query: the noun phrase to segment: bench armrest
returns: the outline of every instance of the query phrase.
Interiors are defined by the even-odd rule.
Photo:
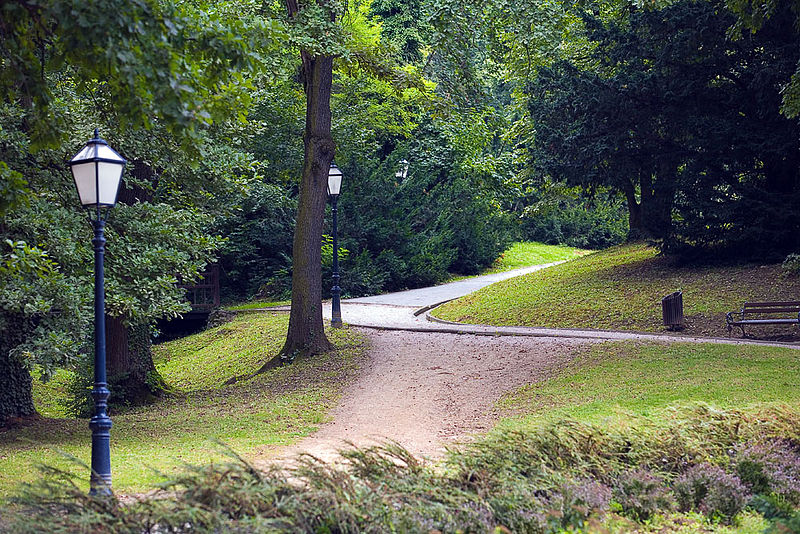
[[[743,310],[741,311],[736,311],[728,312],[726,315],[726,323],[729,325],[735,322],[734,315],[738,315],[740,320],[744,319],[744,312]]]

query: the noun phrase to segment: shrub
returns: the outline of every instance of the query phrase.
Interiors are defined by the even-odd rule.
[[[792,505],[779,495],[773,494],[766,495],[761,494],[753,497],[748,506],[760,514],[766,519],[772,521],[779,519],[787,519],[791,518],[795,511]]]
[[[611,497],[611,489],[599,482],[589,479],[580,479],[567,482],[560,487],[559,491],[550,497],[547,502],[549,510],[548,515],[548,521],[551,525],[566,529],[581,529],[590,516],[603,513],[607,510]]]
[[[729,524],[748,502],[749,496],[747,489],[735,475],[728,474],[719,466],[703,463],[694,466],[676,480],[673,489],[678,502],[679,508],[683,511],[699,510],[711,519],[717,519]]]
[[[780,519],[771,525],[769,529],[766,530],[765,534],[796,534],[800,532],[800,512],[796,512],[790,517],[786,519]]]
[[[452,451],[444,468],[432,467],[395,444],[343,452],[344,462],[330,465],[306,456],[292,469],[256,470],[239,457],[235,463],[192,467],[161,485],[165,492],[121,506],[118,501],[93,499],[73,482],[77,475],[51,470],[24,491],[19,516],[5,518],[9,532],[388,532],[526,532],[539,534],[587,529],[592,532],[598,515],[608,510],[612,495],[634,521],[668,508],[670,500],[658,475],[642,467],[658,465],[665,472],[699,457],[724,461],[742,442],[796,433],[800,419],[788,407],[755,414],[700,410],[673,412],[677,416],[654,427],[652,421],[635,420],[635,424],[597,428],[572,421],[563,421],[475,442],[465,449]],[[700,510],[713,519],[730,522],[743,507],[749,494],[738,478],[707,462],[687,469],[673,486],[683,510]],[[772,522],[772,534],[797,532],[800,516],[786,500],[775,494],[753,498],[750,506]]]
[[[636,470],[630,470],[620,474],[614,487],[613,494],[614,498],[621,506],[623,514],[639,521],[646,521],[654,514],[660,511],[670,510],[673,506],[674,502],[662,478],[644,467]]]
[[[800,453],[796,447],[784,440],[776,440],[764,443],[750,443],[737,447],[734,458],[737,473],[739,477],[751,490],[755,494],[775,493],[794,503],[800,502]]]
[[[525,240],[539,241],[551,244],[564,244],[575,247],[597,249],[606,248],[623,242],[628,235],[628,223],[626,211],[621,201],[614,198],[593,202],[558,192],[546,193],[541,199],[524,209],[521,219],[521,232]]]
[[[800,275],[800,254],[796,253],[788,255],[785,259],[782,264],[782,269],[787,275],[791,275],[796,276]]]
[[[382,291],[389,277],[388,273],[382,269],[380,265],[372,260],[366,250],[344,263],[341,269],[341,281],[342,297],[347,298],[378,294]],[[327,272],[323,268],[323,280],[330,280]],[[323,284],[325,296],[329,293],[328,287]]]

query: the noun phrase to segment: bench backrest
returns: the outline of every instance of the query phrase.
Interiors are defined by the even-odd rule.
[[[800,313],[800,301],[779,301],[775,302],[745,302],[742,311],[745,313]]]

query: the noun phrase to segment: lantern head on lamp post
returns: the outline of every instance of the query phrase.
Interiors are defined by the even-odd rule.
[[[395,174],[396,178],[400,181],[404,180],[407,175],[409,167],[409,162],[405,159],[398,162],[398,169]]]
[[[331,326],[334,328],[341,328],[343,324],[341,316],[341,308],[340,301],[341,289],[339,285],[340,278],[338,264],[338,237],[337,228],[338,224],[337,215],[338,211],[337,207],[337,203],[340,192],[342,179],[342,171],[332,162],[328,176],[328,194],[331,200],[333,225],[333,272],[332,277],[333,281],[332,294],[332,307]]]
[[[110,392],[107,387],[106,371],[104,293],[104,235],[105,217],[102,209],[112,208],[116,203],[122,174],[126,161],[103,140],[95,129],[94,135],[69,163],[82,206],[90,210],[90,217],[94,231],[93,243],[95,255],[95,327],[94,382],[92,393],[95,409],[89,425],[92,431],[92,440],[90,494],[111,494],[110,439],[111,420],[107,414],[107,404]]]

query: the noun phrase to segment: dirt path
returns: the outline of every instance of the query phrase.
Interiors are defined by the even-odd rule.
[[[373,444],[388,438],[398,442],[417,455],[439,457],[449,443],[466,439],[471,433],[488,431],[497,418],[492,406],[504,393],[545,378],[573,359],[576,348],[592,342],[584,339],[535,338],[525,337],[499,337],[417,332],[364,330],[371,343],[368,362],[356,382],[347,388],[340,403],[331,414],[333,421],[324,425],[318,432],[279,454],[285,459],[304,451],[330,461],[348,440],[358,445]]]

